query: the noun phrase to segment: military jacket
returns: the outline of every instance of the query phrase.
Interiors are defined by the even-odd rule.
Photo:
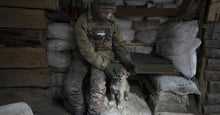
[[[123,45],[121,32],[118,25],[117,25],[114,17],[112,16],[110,20],[101,22],[97,20],[96,19],[92,14],[90,10],[88,12],[81,15],[78,19],[75,25],[75,28],[77,40],[77,44],[80,51],[84,58],[93,66],[100,69],[104,70],[107,65],[114,59],[115,55],[120,58],[121,57],[129,57],[129,54],[127,50]]]

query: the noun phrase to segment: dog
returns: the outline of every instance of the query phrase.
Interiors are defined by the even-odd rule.
[[[116,71],[116,70],[114,71],[115,75],[112,78],[110,82],[110,98],[109,105],[113,105],[114,101],[115,101],[118,108],[118,109],[122,109],[123,108],[121,104],[121,102],[125,100],[126,101],[128,101],[128,95],[130,88],[129,84],[127,80],[127,79],[130,75],[130,73],[125,70],[127,69],[121,68],[120,70]]]

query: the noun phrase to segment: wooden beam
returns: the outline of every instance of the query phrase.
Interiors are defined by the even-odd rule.
[[[206,70],[205,73],[205,77],[207,81],[220,81],[220,71],[212,71]]]
[[[206,56],[209,58],[216,58],[214,59],[220,58],[220,49],[206,48]]]
[[[220,41],[218,40],[205,40],[205,47],[208,48],[220,48]]]
[[[220,113],[220,105],[205,105],[203,109],[204,109],[204,114],[207,115],[211,115],[215,114]]]
[[[215,70],[219,71],[220,69],[220,59],[208,59],[207,62],[207,70]]]
[[[0,87],[21,87],[25,86],[42,87],[48,87],[50,85],[49,82],[49,73],[48,69],[11,69],[3,70],[5,69],[1,70],[0,71]]]
[[[11,7],[26,8],[31,8],[44,9],[57,10],[59,7],[59,1],[57,0],[0,0],[0,6],[7,7]]]
[[[45,49],[41,48],[0,48],[0,68],[37,68],[48,67],[47,62],[46,53]]]
[[[219,93],[220,93],[220,81],[211,81],[209,82],[208,83],[208,93],[212,94]]]
[[[208,40],[220,40],[220,32],[217,32],[205,31],[204,36],[205,39]]]
[[[117,10],[114,15],[117,16],[123,17],[136,16],[150,16],[154,17],[159,16],[163,17],[164,16],[178,16],[178,12],[177,9],[173,8],[153,8],[137,7],[128,6],[126,7],[118,7]]]
[[[219,104],[220,106],[220,97],[219,99],[220,95],[219,93],[215,94],[207,94],[207,104]]]
[[[44,31],[42,30],[31,30],[25,29],[27,30],[23,29],[0,29],[0,44],[6,46],[43,46],[42,43],[42,42],[44,38]]]
[[[0,27],[9,28],[18,28],[36,29],[46,29],[46,21],[45,12],[42,10],[31,9],[13,8],[8,8],[0,7],[0,17],[1,15],[0,22]]]

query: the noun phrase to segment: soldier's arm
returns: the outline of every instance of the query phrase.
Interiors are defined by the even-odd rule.
[[[85,18],[81,17],[77,20],[77,23],[75,25],[75,30],[77,39],[76,41],[79,49],[84,58],[93,66],[99,69],[105,70],[104,69],[106,65],[107,67],[106,62],[107,64],[105,57],[100,53],[98,53],[96,52],[94,47],[90,41],[87,35],[87,23]]]

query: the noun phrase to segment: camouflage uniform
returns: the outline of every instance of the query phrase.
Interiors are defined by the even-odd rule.
[[[79,17],[75,26],[75,28],[77,36],[77,44],[80,51],[80,52],[85,59],[92,67],[91,66],[90,90],[89,103],[88,101],[89,107],[89,113],[92,114],[99,114],[103,111],[104,97],[106,92],[105,81],[105,76],[106,78],[105,72],[104,72],[110,63],[114,60],[115,56],[126,66],[130,66],[131,64],[130,57],[129,53],[123,45],[122,42],[122,36],[118,25],[116,24],[114,16],[107,20],[102,18],[99,14],[100,14],[99,9],[104,8],[107,10],[115,10],[115,1],[111,0],[108,0],[109,2],[106,0],[94,0],[92,6],[88,11],[88,12],[84,14]],[[100,5],[100,1],[104,1],[103,4]],[[113,9],[109,6],[114,5]],[[103,5],[107,5],[103,7],[102,8]]]

